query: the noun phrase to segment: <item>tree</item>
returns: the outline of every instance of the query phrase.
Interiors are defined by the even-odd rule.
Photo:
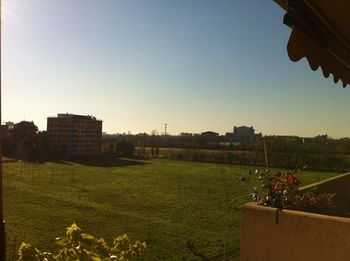
[[[27,161],[35,161],[37,158],[38,152],[37,148],[37,144],[31,139],[27,137],[25,137],[25,138],[19,141],[17,145],[16,152],[16,156],[21,159]]]
[[[134,155],[135,149],[134,144],[132,142],[124,140],[121,140],[116,146],[116,148],[118,156],[127,157],[132,157]]]
[[[46,131],[43,131],[38,133],[38,141],[37,145],[38,149],[38,155],[37,160],[40,162],[44,162],[46,161],[54,158],[54,152],[50,142]]]

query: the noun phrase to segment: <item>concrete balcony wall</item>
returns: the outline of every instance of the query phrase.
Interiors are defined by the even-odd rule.
[[[343,261],[350,260],[350,219],[341,217],[332,216],[289,210],[278,210],[274,208],[260,206],[254,203],[247,203],[242,209],[240,260],[243,261],[309,261],[313,260],[322,261]]]
[[[317,193],[336,193],[335,200],[335,208],[330,215],[324,215],[301,211],[287,210],[278,210],[274,208],[260,206],[254,203],[250,203],[243,206],[242,211],[241,234],[241,261],[277,261],[281,260],[300,261],[314,260],[323,261],[343,261],[350,260],[350,172],[322,181],[301,188],[301,190],[307,190],[311,189]]]

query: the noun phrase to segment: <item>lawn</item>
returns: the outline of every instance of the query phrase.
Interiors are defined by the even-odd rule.
[[[190,240],[197,242],[200,251],[208,257],[231,252],[239,248],[240,206],[244,203],[250,201],[249,194],[257,179],[247,173],[249,169],[254,170],[254,167],[231,165],[187,162],[164,160],[146,160],[106,159],[88,162],[69,162],[34,164],[18,162],[4,164],[4,202],[7,238],[7,252],[9,260],[15,257],[19,244],[23,241],[33,244],[44,250],[52,250],[54,238],[63,235],[66,227],[75,222],[87,232],[110,241],[116,235],[127,233],[131,239],[138,239],[146,241],[149,247],[144,260],[197,260],[185,245]],[[336,175],[336,173],[308,171],[303,171],[297,175],[306,184]],[[240,176],[250,177],[243,186],[239,181]]]

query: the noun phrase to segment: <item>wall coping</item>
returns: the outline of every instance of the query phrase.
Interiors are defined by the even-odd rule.
[[[247,203],[242,206],[242,210],[244,209],[248,209],[262,211],[266,213],[271,213],[271,212],[275,213],[278,212],[281,214],[293,215],[298,216],[320,219],[326,221],[334,221],[346,223],[350,223],[350,218],[336,216],[334,215],[321,214],[317,213],[308,212],[297,210],[283,209],[279,209],[271,207],[260,205],[254,202],[249,202],[251,203]]]
[[[312,188],[317,187],[326,183],[342,178],[348,176],[350,176],[350,172],[346,172],[348,173],[341,174],[334,177],[329,178],[324,180],[307,185],[300,187],[299,190],[304,190]]]

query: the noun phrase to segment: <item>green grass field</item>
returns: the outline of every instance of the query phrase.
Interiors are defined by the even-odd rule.
[[[250,201],[249,196],[241,197],[250,193],[256,181],[253,175],[243,187],[238,180],[242,175],[249,177],[248,170],[255,167],[174,161],[168,160],[121,160],[106,159],[87,163],[57,163],[35,164],[17,162],[4,164],[4,198],[7,240],[7,248],[8,260],[12,260],[21,242],[25,241],[35,245],[44,250],[52,250],[54,238],[63,235],[66,227],[75,222],[87,232],[110,241],[113,237],[126,232],[131,239],[146,240],[149,248],[143,260],[196,260],[186,246],[187,240],[195,240],[205,247],[201,250],[206,256],[213,256],[228,252],[239,247],[240,207],[243,203]],[[305,171],[298,174],[304,184],[310,183],[336,175],[336,173]],[[236,196],[240,199],[232,201]]]

